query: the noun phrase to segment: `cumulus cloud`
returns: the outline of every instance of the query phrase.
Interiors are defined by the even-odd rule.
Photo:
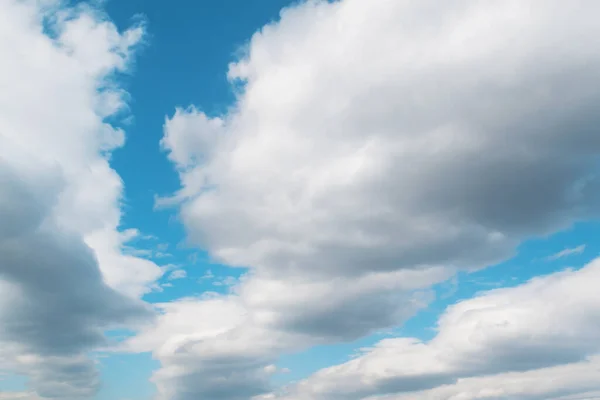
[[[154,374],[153,381],[157,386],[160,399],[185,400],[195,398],[244,399],[270,391],[271,367],[282,353],[301,350],[312,345],[352,339],[374,332],[380,327],[398,325],[428,303],[432,295],[428,288],[432,281],[444,279],[444,270],[432,269],[425,271],[398,271],[392,274],[373,274],[360,279],[338,279],[334,281],[276,280],[257,277],[247,277],[228,294],[207,293],[197,298],[189,298],[157,306],[161,315],[137,335],[126,342],[123,350],[138,352],[152,351],[155,357],[161,361],[162,368]]]
[[[281,22],[255,35],[248,47],[248,57],[230,66],[230,75],[246,83],[234,112],[212,121],[196,109],[180,110],[167,122],[163,142],[172,160],[182,168],[182,198],[186,199],[182,212],[192,237],[227,264],[253,267],[274,274],[309,270],[315,274],[360,274],[367,269],[382,270],[438,264],[476,267],[506,257],[524,235],[546,232],[568,224],[574,215],[587,216],[592,207],[597,181],[591,173],[600,142],[596,136],[594,105],[599,97],[594,82],[599,55],[589,41],[595,34],[594,23],[576,6],[511,1],[503,5],[473,4],[443,8],[425,17],[433,3],[347,0],[339,2],[310,2],[284,12]],[[569,18],[568,28],[559,28],[555,21]],[[201,146],[188,138],[201,137]],[[503,26],[502,32],[488,27]]]
[[[267,367],[275,361],[277,356],[283,349],[299,344],[302,339],[289,334],[272,332],[257,324],[240,301],[234,298],[206,295],[203,299],[190,298],[160,305],[161,315],[153,326],[131,340],[128,344],[130,350],[137,351],[153,350],[155,357],[161,360],[162,367],[153,377],[161,399],[184,400],[192,398],[221,398],[241,400],[269,391],[269,377],[272,373]]]
[[[363,355],[344,364],[322,370],[299,384],[288,398],[301,399],[361,399],[376,395],[423,390],[432,390],[428,392],[409,394],[406,398],[442,399],[449,398],[466,399],[489,398],[467,393],[470,386],[488,390],[491,398],[505,398],[509,396],[549,396],[548,391],[571,390],[568,381],[562,387],[554,383],[542,392],[535,382],[542,379],[549,380],[545,373],[558,377],[560,371],[569,381],[575,379],[575,390],[600,389],[597,380],[600,373],[598,335],[600,328],[600,296],[593,284],[600,276],[600,259],[577,271],[569,270],[544,277],[538,277],[519,287],[492,290],[472,299],[466,300],[449,307],[439,319],[437,336],[427,343],[411,338],[385,339],[371,349],[366,349]],[[519,393],[511,393],[510,382],[517,386],[521,382]],[[589,386],[578,386],[579,378],[587,380]],[[577,372],[587,368],[588,374],[582,376]]]
[[[244,57],[229,66],[229,77],[239,91],[236,103],[227,114],[211,118],[196,107],[178,110],[166,122],[162,145],[179,171],[182,188],[173,198],[162,201],[179,204],[190,239],[227,266],[250,267],[251,271],[224,301],[236,303],[251,322],[238,321],[224,332],[215,331],[200,342],[213,352],[230,339],[239,351],[233,358],[225,348],[221,355],[247,372],[238,387],[220,371],[184,377],[190,366],[208,365],[209,356],[190,345],[184,356],[156,351],[164,365],[155,378],[164,398],[189,399],[204,395],[212,398],[235,399],[259,393],[265,387],[264,369],[270,359],[252,369],[245,363],[249,354],[255,361],[303,345],[353,339],[402,322],[427,301],[426,287],[450,277],[454,271],[482,268],[511,256],[522,239],[564,228],[576,220],[597,216],[599,135],[600,52],[595,42],[600,32],[595,16],[600,4],[585,0],[570,2],[551,1],[455,2],[441,5],[436,1],[343,0],[334,2],[314,0],[283,10],[280,21],[264,27],[249,40]],[[193,327],[182,333],[164,318],[162,330],[181,341],[195,343]],[[259,331],[281,342],[276,348],[253,346]],[[207,307],[212,303],[196,298],[197,307]]]
[[[523,372],[498,374],[490,376],[471,378],[459,379],[456,384],[441,386],[431,390],[401,395],[379,396],[368,398],[382,400],[407,400],[416,398],[427,400],[483,400],[503,400],[507,399],[540,400],[595,400],[600,399],[598,380],[600,373],[600,363],[598,357],[594,356],[589,360],[581,362]]]
[[[72,8],[59,1],[29,1],[1,0],[0,5],[0,168],[0,351],[0,364],[13,372],[28,376],[33,394],[8,394],[8,398],[86,399],[93,396],[99,384],[97,371],[88,353],[106,342],[102,332],[106,329],[126,325],[148,317],[150,313],[138,298],[163,271],[153,262],[122,254],[128,235],[119,231],[122,181],[109,164],[110,151],[124,143],[124,132],[105,121],[125,109],[126,93],[117,85],[116,74],[127,71],[133,51],[145,29],[140,25],[121,33],[97,10],[82,3]]]

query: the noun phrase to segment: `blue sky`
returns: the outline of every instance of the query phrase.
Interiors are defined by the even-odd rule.
[[[573,6],[556,0],[442,5],[433,1],[340,0],[336,1],[231,0],[165,2],[146,0],[39,2],[0,1],[0,59],[10,60],[0,71],[0,185],[0,304],[0,400],[177,400],[208,399],[213,400],[600,399],[600,298],[594,286],[600,275],[598,230],[599,158],[600,52],[594,42],[600,30],[592,17],[600,8],[593,0]]]

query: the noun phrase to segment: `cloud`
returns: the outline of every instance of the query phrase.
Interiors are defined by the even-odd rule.
[[[569,270],[534,279],[518,287],[492,290],[474,298],[450,306],[439,319],[437,336],[427,343],[411,338],[386,339],[349,362],[322,370],[292,388],[286,399],[362,399],[372,396],[396,393],[408,393],[397,398],[447,399],[512,398],[547,398],[558,395],[562,391],[583,391],[600,389],[597,379],[600,372],[600,346],[597,339],[600,328],[600,297],[593,285],[600,276],[600,258],[578,271]],[[550,377],[560,378],[561,384],[551,382]]]
[[[131,351],[144,351],[153,350],[154,356],[161,360],[162,368],[154,375],[153,380],[157,385],[159,398],[179,400],[192,398],[210,398],[245,399],[268,391],[270,373],[264,368],[274,362],[277,354],[298,340],[289,335],[270,332],[253,322],[253,317],[247,313],[245,307],[235,298],[205,295],[204,299],[190,298],[160,305],[161,314],[156,323],[129,341],[128,346]]]
[[[170,280],[176,280],[183,279],[187,277],[187,272],[184,270],[179,269],[172,272],[170,274],[168,278]]]
[[[580,254],[584,252],[586,247],[586,245],[585,244],[572,248],[567,248],[552,255],[545,258],[549,261],[553,261],[572,255]]]
[[[596,88],[569,80],[573,74],[585,74],[585,83],[596,77],[590,66],[598,62],[598,54],[570,44],[572,39],[593,37],[593,24],[574,7],[538,6],[540,13],[528,13],[534,3],[510,2],[503,6],[472,5],[439,10],[435,17],[416,19],[431,3],[345,1],[333,3],[313,2],[285,11],[281,22],[254,36],[248,47],[248,57],[231,66],[230,75],[246,83],[234,112],[213,122],[196,109],[180,110],[166,123],[163,146],[170,151],[169,156],[182,170],[183,215],[193,238],[228,265],[252,266],[274,274],[309,270],[314,274],[363,273],[365,268],[385,270],[438,264],[477,267],[510,256],[515,245],[524,237],[566,226],[573,216],[588,216],[595,198],[596,178],[590,175],[599,144],[593,127],[596,119],[591,107],[598,95]],[[577,22],[569,29],[556,27],[555,21],[563,15]],[[482,28],[475,22],[483,20],[506,28],[502,33]],[[560,89],[567,93],[569,108],[564,100],[548,95]],[[416,21],[417,27],[397,23],[393,16]],[[511,37],[519,37],[519,46],[509,45]],[[195,144],[190,138],[201,137],[202,145]],[[566,139],[565,129],[575,132]],[[470,46],[467,53],[460,43]]]
[[[219,277],[212,281],[213,286],[233,286],[237,284],[238,283],[238,279],[232,276],[222,276],[224,277]],[[200,281],[207,279],[207,274],[204,275],[204,276],[200,278]]]
[[[264,367],[272,363],[278,353],[319,343],[351,340],[403,322],[428,301],[427,287],[449,278],[457,269],[475,270],[508,258],[523,239],[552,232],[598,214],[599,102],[600,54],[594,41],[600,31],[594,16],[600,5],[590,1],[565,3],[558,1],[455,2],[441,5],[436,1],[341,0],[336,2],[308,1],[282,11],[281,20],[265,27],[250,39],[243,58],[230,65],[229,76],[239,93],[231,112],[212,118],[196,107],[178,110],[166,122],[162,145],[180,173],[181,190],[163,203],[178,204],[191,240],[223,264],[250,268],[250,272],[231,295],[218,299],[236,304],[249,319],[202,338],[202,345],[186,347],[186,356],[154,350],[163,365],[155,379],[163,398],[185,400],[205,396],[217,399],[247,398],[265,389]],[[195,331],[204,331],[202,322],[183,333],[165,317],[159,328],[181,342],[195,343]],[[211,369],[203,347],[222,351],[224,370]],[[279,342],[275,347],[253,346],[260,332]],[[221,375],[239,368],[244,378],[228,380]],[[197,307],[209,307],[213,300],[196,299]],[[221,343],[231,343],[240,352],[234,355]]]
[[[253,279],[235,288],[233,293],[225,295],[207,294],[200,298],[190,298],[159,305],[160,317],[125,344],[125,350],[137,352],[152,351],[155,357],[161,361],[162,367],[153,377],[161,399],[186,400],[193,397],[205,398],[244,399],[270,391],[270,367],[283,352],[303,349],[311,345],[356,337],[371,332],[377,324],[394,325],[410,316],[427,302],[427,294],[418,292],[412,296],[409,285],[419,286],[419,282],[411,278],[411,272],[404,271],[393,277],[375,276],[365,279],[340,282],[346,290],[341,290],[332,282],[322,284],[294,282],[295,291],[290,291],[279,282]],[[277,308],[270,303],[274,297],[280,301]],[[387,279],[388,290],[378,281]],[[329,296],[329,304],[324,304],[322,298]],[[421,285],[429,286],[429,280],[425,278]],[[306,302],[305,297],[311,298],[315,301]],[[394,310],[391,314],[385,311]]]
[[[524,372],[499,374],[484,377],[460,379],[456,384],[443,386],[431,390],[403,395],[381,396],[374,397],[380,400],[408,400],[417,397],[421,399],[428,400],[454,399],[469,400],[481,399],[492,400],[517,399],[530,400],[595,400],[600,399],[598,380],[600,373],[600,363],[597,356],[586,361]]]
[[[32,392],[7,392],[5,393],[0,393],[0,399],[3,400],[41,400],[39,396]]]
[[[246,306],[261,324],[272,329],[308,335],[318,342],[331,342],[353,340],[386,327],[395,326],[403,322],[427,305],[433,294],[427,290],[432,283],[441,281],[448,277],[444,269],[435,269],[420,271],[399,271],[392,273],[380,273],[367,275],[359,279],[344,277],[328,280],[303,280],[290,277],[286,280],[264,278],[256,276],[246,280],[236,289]]]
[[[56,1],[42,2],[3,0],[0,4],[0,122],[0,289],[0,364],[15,373],[28,376],[32,394],[7,394],[8,398],[85,399],[93,396],[99,385],[99,379],[94,362],[87,356],[91,351],[107,344],[102,331],[144,321],[152,315],[139,298],[163,272],[155,263],[122,253],[131,233],[119,231],[122,181],[109,164],[110,151],[124,143],[124,132],[105,121],[125,110],[127,94],[118,86],[116,77],[128,69],[132,55],[144,32],[142,25],[120,33],[100,11],[82,3],[73,8]]]
[[[207,280],[215,278],[215,276],[211,270],[209,269],[208,269],[203,276],[199,278],[199,282],[204,281],[202,280]]]

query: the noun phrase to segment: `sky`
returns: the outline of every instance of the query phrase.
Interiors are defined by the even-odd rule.
[[[0,0],[0,400],[600,400],[600,219],[600,46],[599,3],[593,0],[436,1],[432,0],[181,0],[170,2],[151,0]]]

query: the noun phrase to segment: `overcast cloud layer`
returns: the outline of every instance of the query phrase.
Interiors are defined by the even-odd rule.
[[[449,277],[456,269],[479,269],[510,257],[523,239],[552,232],[597,215],[600,89],[599,4],[593,1],[460,1],[442,4],[436,1],[343,0],[338,2],[310,1],[283,11],[279,22],[266,26],[252,37],[242,59],[230,65],[229,77],[239,90],[237,102],[228,114],[212,118],[196,108],[180,109],[166,121],[163,146],[180,173],[182,188],[170,201],[178,202],[190,239],[225,264],[250,268],[250,273],[229,296],[207,299],[190,299],[168,305],[159,324],[137,339],[137,347],[153,350],[164,366],[155,377],[162,399],[245,399],[266,391],[269,365],[281,353],[315,344],[354,339],[401,323],[431,298],[426,288]],[[506,337],[482,330],[475,349],[454,350],[452,325],[446,321],[434,343],[424,344],[405,339],[379,344],[373,354],[394,342],[424,367],[417,371],[389,371],[341,366],[309,379],[291,394],[303,399],[352,399],[411,390],[432,390],[439,385],[451,384],[459,377],[563,367],[597,351],[583,344],[597,338],[597,326],[567,325],[577,332],[557,332],[532,339],[535,343],[520,343],[520,331]],[[519,299],[519,291],[503,294],[521,305],[506,309],[502,315],[510,326],[536,310],[537,303]],[[438,357],[438,347],[447,360],[432,371],[428,359]],[[498,359],[491,365],[478,365],[475,361],[481,354]],[[538,332],[545,332],[547,320],[528,320]],[[498,398],[521,397],[520,391],[507,388]],[[477,316],[494,321],[496,311],[484,309]],[[455,399],[471,398],[460,384]],[[576,348],[551,348],[565,339]],[[433,391],[430,398],[445,399],[453,395]],[[189,322],[199,311],[212,317]],[[448,319],[460,311],[459,304],[445,314]],[[598,298],[585,303],[595,310]],[[560,298],[548,293],[550,304]],[[540,390],[533,380],[525,386]],[[583,382],[574,392],[588,389]]]
[[[32,392],[7,394],[0,398],[89,399],[96,393],[99,383],[94,361],[89,358],[89,352],[107,344],[102,332],[109,328],[129,324],[151,315],[145,305],[137,299],[162,272],[160,268],[151,262],[122,254],[121,250],[131,231],[126,234],[118,232],[122,184],[119,177],[108,165],[109,151],[123,144],[124,133],[104,121],[124,108],[126,95],[113,78],[115,73],[127,70],[133,50],[142,38],[145,29],[140,26],[121,33],[97,11],[89,7],[68,8],[57,2],[0,0],[0,11],[0,271],[0,367],[3,372],[27,375]]]

